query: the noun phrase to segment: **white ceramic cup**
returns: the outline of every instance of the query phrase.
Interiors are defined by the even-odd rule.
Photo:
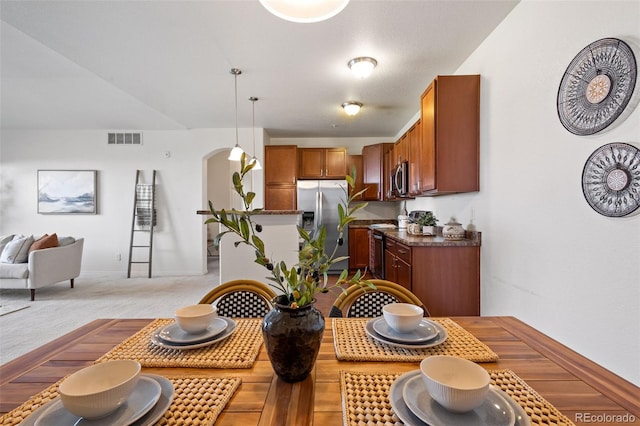
[[[424,313],[424,309],[414,304],[406,303],[393,303],[383,306],[383,316],[388,325],[393,329],[401,333],[406,333],[415,330],[422,320]]]
[[[460,413],[471,411],[483,403],[489,390],[490,376],[484,368],[473,362],[459,357],[442,355],[436,355],[423,359],[420,365],[423,380],[428,392],[433,399],[449,411]]]
[[[198,304],[182,307],[176,310],[174,316],[177,323],[181,329],[190,334],[196,334],[205,331],[210,324],[217,313],[211,304]]]

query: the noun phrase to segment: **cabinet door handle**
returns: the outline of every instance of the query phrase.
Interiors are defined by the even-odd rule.
[[[405,254],[409,252],[406,250],[401,249],[397,249],[397,252],[400,254]]]

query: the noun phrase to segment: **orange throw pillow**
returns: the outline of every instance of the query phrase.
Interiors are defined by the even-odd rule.
[[[49,235],[45,234],[44,236],[34,242],[29,249],[29,253],[32,251],[36,250],[49,248],[58,247],[58,241],[57,234],[53,233],[55,234]]]

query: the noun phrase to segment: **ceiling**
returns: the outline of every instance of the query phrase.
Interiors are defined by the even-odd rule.
[[[255,126],[265,128],[271,137],[391,137],[403,128],[419,110],[419,96],[437,74],[452,74],[517,4],[517,0],[486,1],[352,0],[340,14],[324,22],[302,24],[289,22],[272,15],[255,0],[163,1],[1,1],[0,6],[0,123],[3,129],[73,129],[160,130],[235,127],[233,66],[243,71],[237,79],[239,128],[252,126],[252,107],[248,97],[259,97],[255,105]],[[346,65],[351,58],[372,55],[379,63],[371,77],[361,80],[352,76]],[[351,99],[365,104],[356,117],[347,117],[339,105]]]

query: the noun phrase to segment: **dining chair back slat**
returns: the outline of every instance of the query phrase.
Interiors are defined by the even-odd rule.
[[[329,317],[349,317],[377,317],[382,315],[382,307],[387,304],[392,303],[410,303],[422,307],[426,316],[429,316],[429,312],[417,296],[404,287],[391,281],[376,279],[369,280],[376,288],[375,290],[368,287],[362,287],[356,284],[349,287],[342,293],[337,298],[330,310]]]
[[[260,282],[246,279],[248,280],[236,280],[224,283],[213,289],[201,299],[199,303],[209,303],[213,305],[220,316],[238,318],[257,318],[265,316],[273,307],[273,300],[276,296],[275,292],[266,285]]]

